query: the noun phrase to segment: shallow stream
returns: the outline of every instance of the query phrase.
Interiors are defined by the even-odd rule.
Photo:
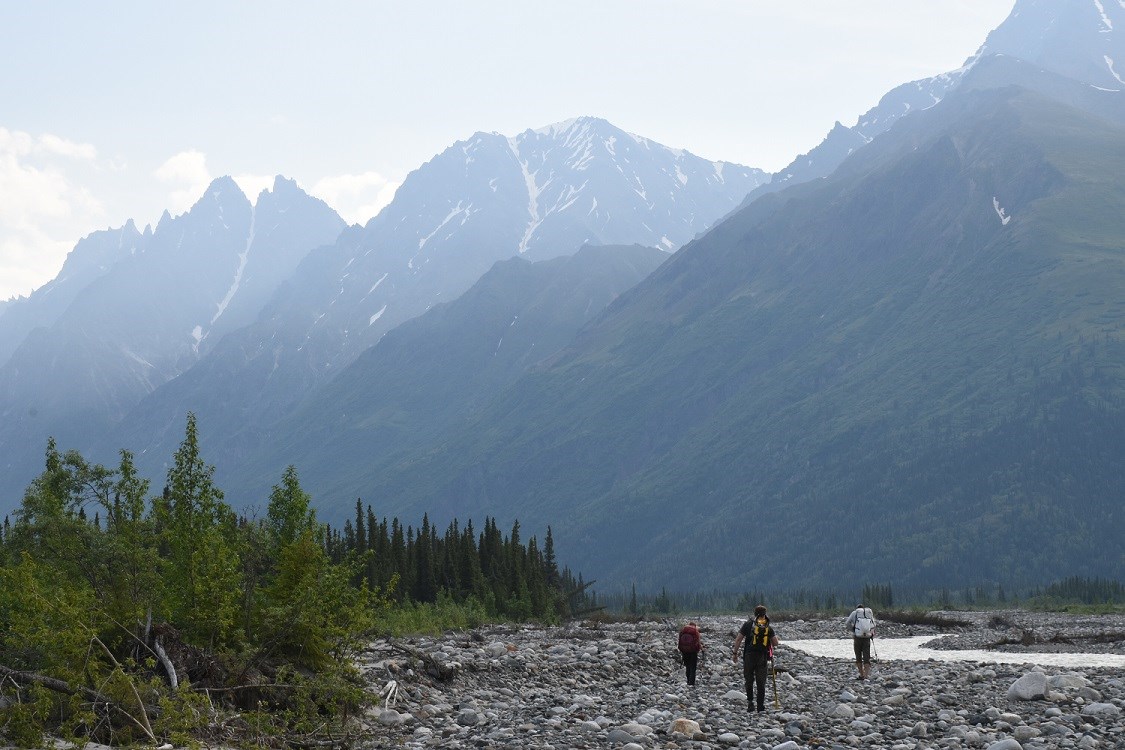
[[[1013,652],[986,650],[951,650],[926,648],[925,644],[935,641],[935,635],[900,638],[876,638],[873,654],[881,660],[923,661],[928,660],[948,662],[966,661],[986,663],[1025,664],[1059,667],[1110,667],[1125,668],[1125,655],[1098,653],[1061,653]],[[820,639],[784,641],[782,645],[815,656],[853,661],[852,642],[850,638],[842,639]]]

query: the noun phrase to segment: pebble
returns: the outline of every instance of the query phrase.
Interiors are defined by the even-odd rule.
[[[552,749],[717,750],[727,747],[752,750],[1101,750],[1125,748],[1125,681],[1116,669],[1037,668],[1031,651],[1025,665],[888,661],[876,664],[871,679],[856,682],[849,642],[842,639],[839,659],[816,658],[784,648],[785,638],[839,637],[838,620],[773,623],[782,641],[776,685],[768,683],[766,712],[748,712],[741,665],[730,662],[729,649],[742,619],[731,617],[696,617],[711,653],[701,666],[696,686],[688,687],[674,648],[675,630],[664,622],[576,623],[554,628],[490,626],[471,632],[402,640],[442,665],[455,665],[452,679],[441,680],[422,662],[378,640],[363,653],[357,667],[376,690],[392,679],[398,683],[397,705],[367,712],[359,747]],[[881,637],[930,634],[925,627],[881,626]],[[1066,620],[1030,612],[1019,616],[1024,624],[1051,617],[1050,631],[1066,633]],[[979,648],[983,636],[972,627],[958,633],[966,648]],[[1108,618],[1100,627],[1110,633],[1125,631],[1125,618]],[[1082,619],[1083,632],[1095,630],[1089,617]],[[1031,689],[1015,691],[1028,699],[1011,695],[1017,683]]]

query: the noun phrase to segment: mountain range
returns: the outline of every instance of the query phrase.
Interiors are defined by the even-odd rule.
[[[634,582],[640,589],[836,587],[883,580],[918,588],[985,583],[1032,583],[1069,574],[1124,576],[1125,414],[1125,85],[1118,76],[1125,5],[1091,0],[1022,0],[962,69],[893,89],[852,128],[837,123],[823,143],[777,174],[703,160],[586,118],[508,137],[476,133],[411,173],[390,205],[364,227],[344,227],[327,207],[315,207],[324,223],[289,247],[287,268],[254,284],[255,296],[235,305],[266,210],[219,180],[189,213],[139,234],[134,227],[88,237],[71,270],[79,280],[0,308],[0,343],[13,351],[1,368],[0,441],[12,474],[35,472],[20,450],[42,450],[44,424],[103,460],[123,446],[156,478],[179,440],[187,410],[194,411],[228,497],[244,507],[261,502],[288,463],[296,464],[323,517],[340,525],[361,499],[380,513],[433,521],[489,515],[552,531],[570,565],[614,586]],[[160,280],[182,274],[182,288]]]
[[[48,435],[101,461],[113,461],[117,448],[131,448],[143,469],[158,476],[180,440],[186,412],[194,410],[210,446],[237,461],[253,448],[264,432],[391,329],[439,303],[456,299],[496,262],[516,256],[540,260],[573,253],[585,244],[640,243],[671,251],[701,232],[768,177],[761,170],[706,160],[623,131],[597,118],[581,118],[512,137],[480,133],[445,150],[407,177],[390,204],[364,227],[345,227],[334,211],[282,178],[252,206],[230,178],[217,179],[189,212],[175,219],[166,215],[154,230],[97,233],[76,246],[61,277],[5,312],[0,326],[0,342],[11,341],[12,354],[0,367],[0,449],[5,457],[0,490],[10,508],[36,471]],[[54,290],[65,286],[73,300]]]

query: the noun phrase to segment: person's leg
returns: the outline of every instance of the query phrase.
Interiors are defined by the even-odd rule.
[[[864,680],[870,676],[871,662],[871,638],[862,638],[862,652],[861,656],[862,662],[861,674]]]
[[[756,669],[756,699],[757,711],[761,712],[765,710],[765,701],[768,661],[766,654],[762,653]]]
[[[695,684],[697,667],[698,665],[698,653],[685,653],[683,656],[686,669],[687,684],[690,686]]]
[[[754,699],[755,669],[753,661],[748,657],[744,657],[744,676],[746,693],[748,704],[748,711],[754,711]]]
[[[865,679],[864,669],[862,661],[862,641],[865,640],[858,637],[853,637],[853,649],[855,656],[855,661],[859,679]]]

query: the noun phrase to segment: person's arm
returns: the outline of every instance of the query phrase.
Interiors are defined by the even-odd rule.
[[[857,615],[858,610],[853,610],[849,615],[845,623],[845,627],[854,634],[855,626]]]
[[[732,661],[737,664],[739,649],[742,644],[744,637],[743,633],[739,632],[736,637],[734,643],[732,655]]]

